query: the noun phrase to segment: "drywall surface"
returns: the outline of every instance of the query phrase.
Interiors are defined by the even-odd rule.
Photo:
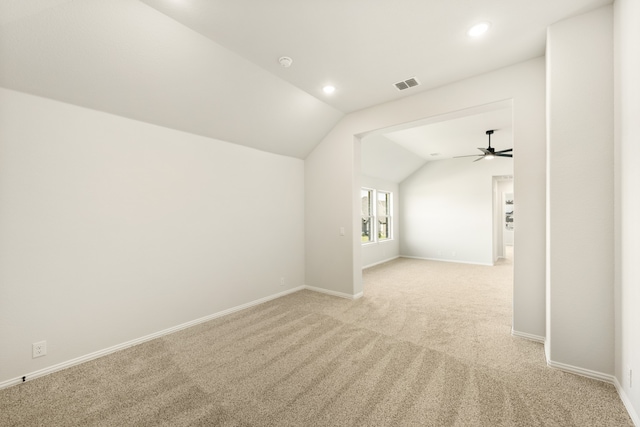
[[[608,6],[552,25],[548,30],[547,50],[548,120],[548,151],[549,197],[548,216],[549,238],[547,243],[549,276],[548,289],[550,302],[548,307],[549,317],[547,344],[550,361],[598,373],[612,375],[614,369],[613,238],[613,71],[612,8]],[[521,195],[516,189],[517,198]]]
[[[640,426],[640,334],[638,330],[640,323],[640,222],[640,169],[637,162],[640,157],[640,89],[640,57],[637,53],[640,42],[640,28],[637,24],[640,13],[640,2],[633,0],[617,0],[614,4],[615,107],[616,181],[616,317],[616,377],[623,391],[628,409],[634,414],[636,424]],[[633,370],[633,387],[629,380]]]
[[[402,256],[489,265],[494,264],[493,247],[493,207],[493,175],[509,175],[513,173],[513,160],[508,158],[496,158],[492,160],[475,161],[474,157],[429,162],[401,183],[400,187],[401,199],[401,221],[403,225],[400,237]]]
[[[343,113],[216,42],[220,37],[207,37],[140,1],[118,0],[50,1],[0,2],[0,50],[1,62],[0,86],[179,130],[244,145],[274,153],[304,158],[341,117]],[[173,2],[172,6],[193,11],[193,7]]]
[[[392,204],[393,208],[392,217],[392,239],[370,243],[362,244],[362,266],[363,268],[396,258],[400,255],[400,222],[401,210],[400,212],[401,201],[399,197],[398,184],[377,178],[362,175],[361,182],[362,187],[378,190],[385,191],[392,193]]]
[[[514,191],[518,198],[519,213],[518,217],[517,248],[514,264],[514,331],[543,337],[545,324],[545,152],[545,70],[542,57],[389,103],[352,113],[341,120],[305,160],[305,209],[306,285],[353,294],[362,293],[359,197],[361,184],[360,171],[360,140],[357,136],[375,130],[450,113],[499,101],[512,100],[514,119]],[[346,226],[347,238],[342,238],[338,233],[340,226]]]
[[[304,285],[304,165],[303,161],[140,122],[0,88],[0,343],[0,382],[23,375],[290,289]],[[49,354],[36,360],[31,358],[31,344],[46,339]],[[280,277],[285,277],[285,286],[280,286]]]
[[[305,160],[305,214],[305,285],[354,296],[362,291],[361,283],[355,283],[354,268],[361,269],[361,256],[359,250],[356,257],[353,247],[361,245],[359,220],[360,164],[354,170],[354,139],[353,134],[347,144],[348,150],[341,144],[339,139],[330,137],[342,128],[344,122],[339,122],[322,144],[318,145]],[[357,198],[352,188],[357,175]],[[356,213],[358,222],[355,224]],[[358,236],[356,240],[354,233]]]

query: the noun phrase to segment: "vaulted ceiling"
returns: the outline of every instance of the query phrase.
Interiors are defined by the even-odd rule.
[[[513,148],[512,109],[511,101],[503,101],[454,112],[438,117],[427,118],[414,123],[408,123],[376,131],[363,138],[361,146],[361,174],[393,182],[399,183],[430,161],[446,160],[458,157],[466,157],[457,161],[474,162],[484,153],[479,148],[488,148],[489,140],[486,131],[493,130],[491,137],[491,146],[497,151]],[[494,162],[512,162],[511,158],[498,158]]]
[[[546,29],[549,24],[612,2],[603,0],[325,0],[1,0],[0,5],[0,86],[159,125],[303,159],[345,114],[539,56],[544,54]],[[491,22],[490,32],[475,40],[467,36],[468,27],[482,20]],[[414,76],[421,85],[399,92],[393,84]],[[283,55],[293,58],[292,66],[284,69],[277,60]],[[329,83],[337,88],[333,95],[325,95],[321,89]]]

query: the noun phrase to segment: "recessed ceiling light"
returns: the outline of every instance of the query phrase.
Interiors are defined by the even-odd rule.
[[[336,88],[334,86],[328,85],[326,86],[324,86],[323,89],[322,89],[325,94],[332,94],[335,90]]]
[[[487,32],[490,27],[490,23],[488,22],[480,22],[469,29],[467,33],[470,37],[478,37]]]

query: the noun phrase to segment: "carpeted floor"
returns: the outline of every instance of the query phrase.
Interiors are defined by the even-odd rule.
[[[507,261],[492,267],[403,259],[368,269],[363,273],[365,296],[355,302],[309,291],[302,291],[75,367],[0,391],[0,424],[4,426],[145,426],[506,426],[633,426],[613,386],[546,367],[542,344],[511,337],[511,264]]]

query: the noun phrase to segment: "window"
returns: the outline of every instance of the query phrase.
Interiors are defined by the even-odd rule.
[[[361,188],[361,218],[362,228],[361,239],[362,243],[370,243],[392,239],[392,193],[373,189]]]
[[[387,240],[391,238],[391,193],[387,192],[379,191],[377,193],[377,217],[378,225],[377,234],[379,240]]]
[[[361,205],[362,233],[362,237],[361,239],[362,243],[368,243],[374,241],[373,238],[372,228],[373,222],[372,220],[374,216],[373,209],[373,196],[374,190],[366,189],[361,189]]]

